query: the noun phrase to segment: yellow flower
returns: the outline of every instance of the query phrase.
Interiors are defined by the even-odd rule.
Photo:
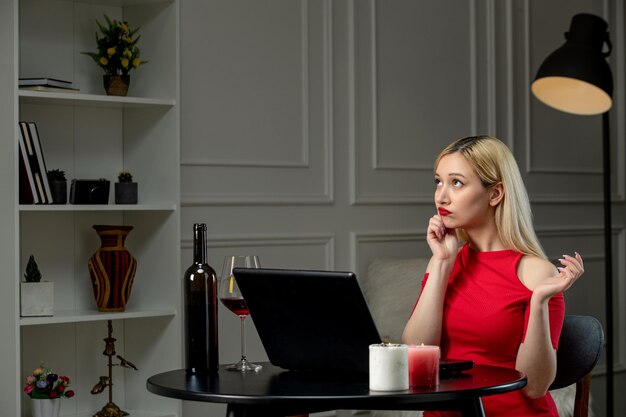
[[[132,53],[129,49],[125,49],[123,54],[125,58],[130,58],[132,57]]]
[[[135,68],[140,67],[138,66],[142,63],[141,62],[139,58],[135,58],[132,63],[133,67]]]
[[[130,61],[126,58],[122,58],[120,61],[120,62],[122,66],[122,67],[127,68],[128,68],[129,62]]]
[[[120,28],[124,31],[128,31],[129,30],[129,26],[124,22],[121,22],[120,24]]]
[[[105,65],[105,67],[108,63],[108,59],[105,57],[100,57],[99,61],[101,65]]]
[[[116,49],[115,47],[111,47],[107,49],[107,52],[108,56],[112,56],[116,53]]]

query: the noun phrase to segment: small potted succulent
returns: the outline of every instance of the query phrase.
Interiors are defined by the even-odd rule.
[[[29,258],[24,276],[26,281],[20,283],[21,295],[20,293],[21,309],[21,316],[52,316],[54,308],[54,282],[41,281],[42,275],[32,253]]]
[[[53,169],[47,172],[47,176],[50,186],[52,197],[52,204],[67,204],[67,180],[65,175],[65,171],[58,169]]]
[[[138,184],[135,182],[133,182],[133,177],[131,173],[127,171],[121,171],[118,175],[118,181],[115,185],[115,204],[137,204],[138,198]]]

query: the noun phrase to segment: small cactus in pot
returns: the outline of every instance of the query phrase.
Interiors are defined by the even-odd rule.
[[[65,173],[66,172],[59,169],[53,169],[46,172],[52,196],[52,204],[67,204],[67,181]]]
[[[118,175],[118,181],[115,185],[115,204],[137,204],[138,198],[138,186],[137,182],[133,182],[133,175],[128,171],[121,171]]]
[[[42,275],[33,254],[31,254],[26,265],[24,276],[25,281],[20,283],[20,315],[24,317],[35,316],[52,316],[54,313],[54,282],[42,281]]]

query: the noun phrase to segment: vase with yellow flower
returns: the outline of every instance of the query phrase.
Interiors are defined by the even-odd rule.
[[[127,21],[119,21],[115,19],[111,19],[105,14],[106,26],[96,20],[96,23],[102,36],[96,33],[97,52],[81,52],[89,56],[103,69],[105,73],[103,77],[104,87],[107,94],[117,96],[126,96],[127,94],[130,82],[129,72],[148,62],[140,59],[140,52],[137,44],[141,36],[137,34],[139,28],[131,29]]]

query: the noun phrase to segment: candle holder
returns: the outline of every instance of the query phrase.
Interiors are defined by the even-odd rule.
[[[91,390],[91,395],[96,395],[101,393],[108,388],[108,401],[99,412],[95,413],[93,417],[121,417],[129,415],[129,413],[119,408],[113,401],[112,389],[113,383],[112,370],[113,366],[119,366],[135,370],[139,369],[131,362],[121,356],[116,354],[115,348],[115,344],[116,339],[112,337],[112,321],[107,319],[108,336],[104,339],[105,343],[105,349],[102,354],[108,357],[108,376],[100,376],[98,381]],[[119,363],[113,364],[113,356],[114,356],[121,361]]]

